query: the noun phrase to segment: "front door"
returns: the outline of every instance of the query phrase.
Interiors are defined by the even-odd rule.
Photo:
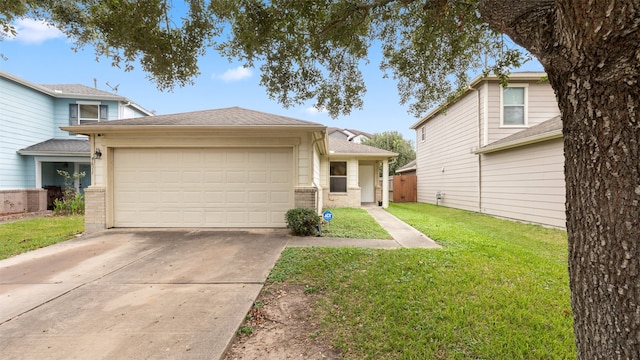
[[[374,169],[374,165],[359,165],[359,185],[361,189],[361,203],[371,203],[375,202],[374,193],[375,189],[374,182],[375,178]]]

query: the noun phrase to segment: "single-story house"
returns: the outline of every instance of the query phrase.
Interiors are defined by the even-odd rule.
[[[395,153],[345,141],[328,139],[326,125],[235,107],[61,127],[66,131],[89,136],[92,158],[91,186],[85,189],[86,202],[85,231],[90,232],[113,227],[215,227],[257,228],[284,227],[286,211],[293,208],[310,208],[321,212],[323,208],[333,206],[359,206],[364,203],[381,201],[384,207],[388,206],[388,191],[383,183],[383,190],[376,182],[378,167],[382,165],[387,173],[389,159],[395,157]]]

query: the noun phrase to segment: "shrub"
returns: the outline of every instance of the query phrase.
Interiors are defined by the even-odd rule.
[[[318,227],[321,223],[321,218],[314,210],[302,208],[288,210],[285,215],[287,228],[291,230],[294,235],[301,236],[309,236],[318,233]]]
[[[85,172],[70,174],[63,170],[57,170],[58,174],[64,178],[64,186],[62,199],[54,199],[54,214],[59,215],[83,215],[85,210],[84,196],[76,191],[73,187],[74,180],[83,178],[86,175]]]

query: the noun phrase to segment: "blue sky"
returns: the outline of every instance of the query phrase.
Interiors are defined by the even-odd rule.
[[[373,60],[363,70],[368,91],[364,99],[364,109],[354,111],[348,116],[332,119],[325,113],[315,111],[312,101],[303,106],[286,109],[275,101],[268,98],[264,89],[259,86],[259,70],[242,68],[239,64],[230,63],[212,50],[199,61],[201,75],[195,79],[195,84],[181,88],[177,87],[171,92],[157,90],[155,84],[146,78],[146,74],[138,67],[133,71],[129,72],[113,67],[108,59],[102,58],[97,62],[92,48],[87,47],[77,52],[72,51],[73,44],[60,31],[33,20],[20,20],[15,23],[19,35],[13,39],[6,38],[0,42],[0,52],[7,60],[0,59],[0,69],[36,84],[81,84],[94,87],[94,78],[99,89],[114,92],[111,87],[118,86],[117,93],[158,114],[166,114],[238,106],[254,110],[277,114],[337,127],[355,129],[371,133],[377,133],[393,130],[401,132],[405,139],[415,141],[415,132],[408,128],[418,120],[407,112],[408,106],[400,106],[395,80],[383,78],[383,74],[378,68],[379,61]],[[542,71],[540,63],[532,60],[521,70]]]

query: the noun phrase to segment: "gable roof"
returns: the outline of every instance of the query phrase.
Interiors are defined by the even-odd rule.
[[[307,121],[236,107],[198,111],[173,114],[117,120],[88,124],[60,127],[64,130],[76,133],[85,134],[113,130],[131,130],[181,128],[212,128],[216,127],[227,128],[244,128],[248,127],[267,128],[306,128],[310,130],[325,130],[324,125]]]
[[[479,149],[473,152],[476,154],[484,154],[508,149],[562,137],[562,120],[560,115],[531,127],[506,137],[498,140]]]
[[[39,85],[0,70],[0,77],[19,84],[55,98],[71,98],[85,100],[107,100],[123,102],[145,114],[150,115],[154,115],[153,113],[123,96],[94,88],[78,84],[51,84]]]
[[[393,152],[376,148],[371,146],[355,143],[345,140],[333,138],[329,137],[329,156],[340,155],[365,155],[379,157],[383,157],[388,158],[397,156],[398,154]]]
[[[18,150],[18,153],[22,155],[79,155],[86,156],[90,155],[90,144],[88,139],[50,139],[45,141],[32,145],[23,149]]]
[[[370,138],[371,138],[375,135],[362,131],[353,129],[343,129],[346,131],[353,134],[355,136],[364,136]]]
[[[415,130],[429,120],[441,112],[446,110],[449,106],[455,103],[459,100],[466,94],[471,91],[476,91],[478,86],[483,83],[489,81],[497,81],[500,79],[495,75],[480,75],[473,79],[466,88],[462,89],[452,100],[443,103],[438,106],[416,122],[409,128]],[[510,74],[509,79],[511,81],[534,81],[539,80],[546,76],[547,74],[543,72],[529,72],[525,71],[523,72],[515,72]]]
[[[352,129],[343,129],[335,127],[328,127],[327,130],[327,134],[332,135],[330,134],[339,133],[344,136],[350,141],[354,138],[358,136],[364,136],[368,138],[373,138],[373,135],[369,133],[363,131]]]
[[[127,99],[119,95],[87,86],[79,84],[42,84],[41,86],[53,92],[59,96],[72,97],[76,97],[80,96],[84,97],[88,96],[92,98],[105,98],[117,100],[122,100]]]

